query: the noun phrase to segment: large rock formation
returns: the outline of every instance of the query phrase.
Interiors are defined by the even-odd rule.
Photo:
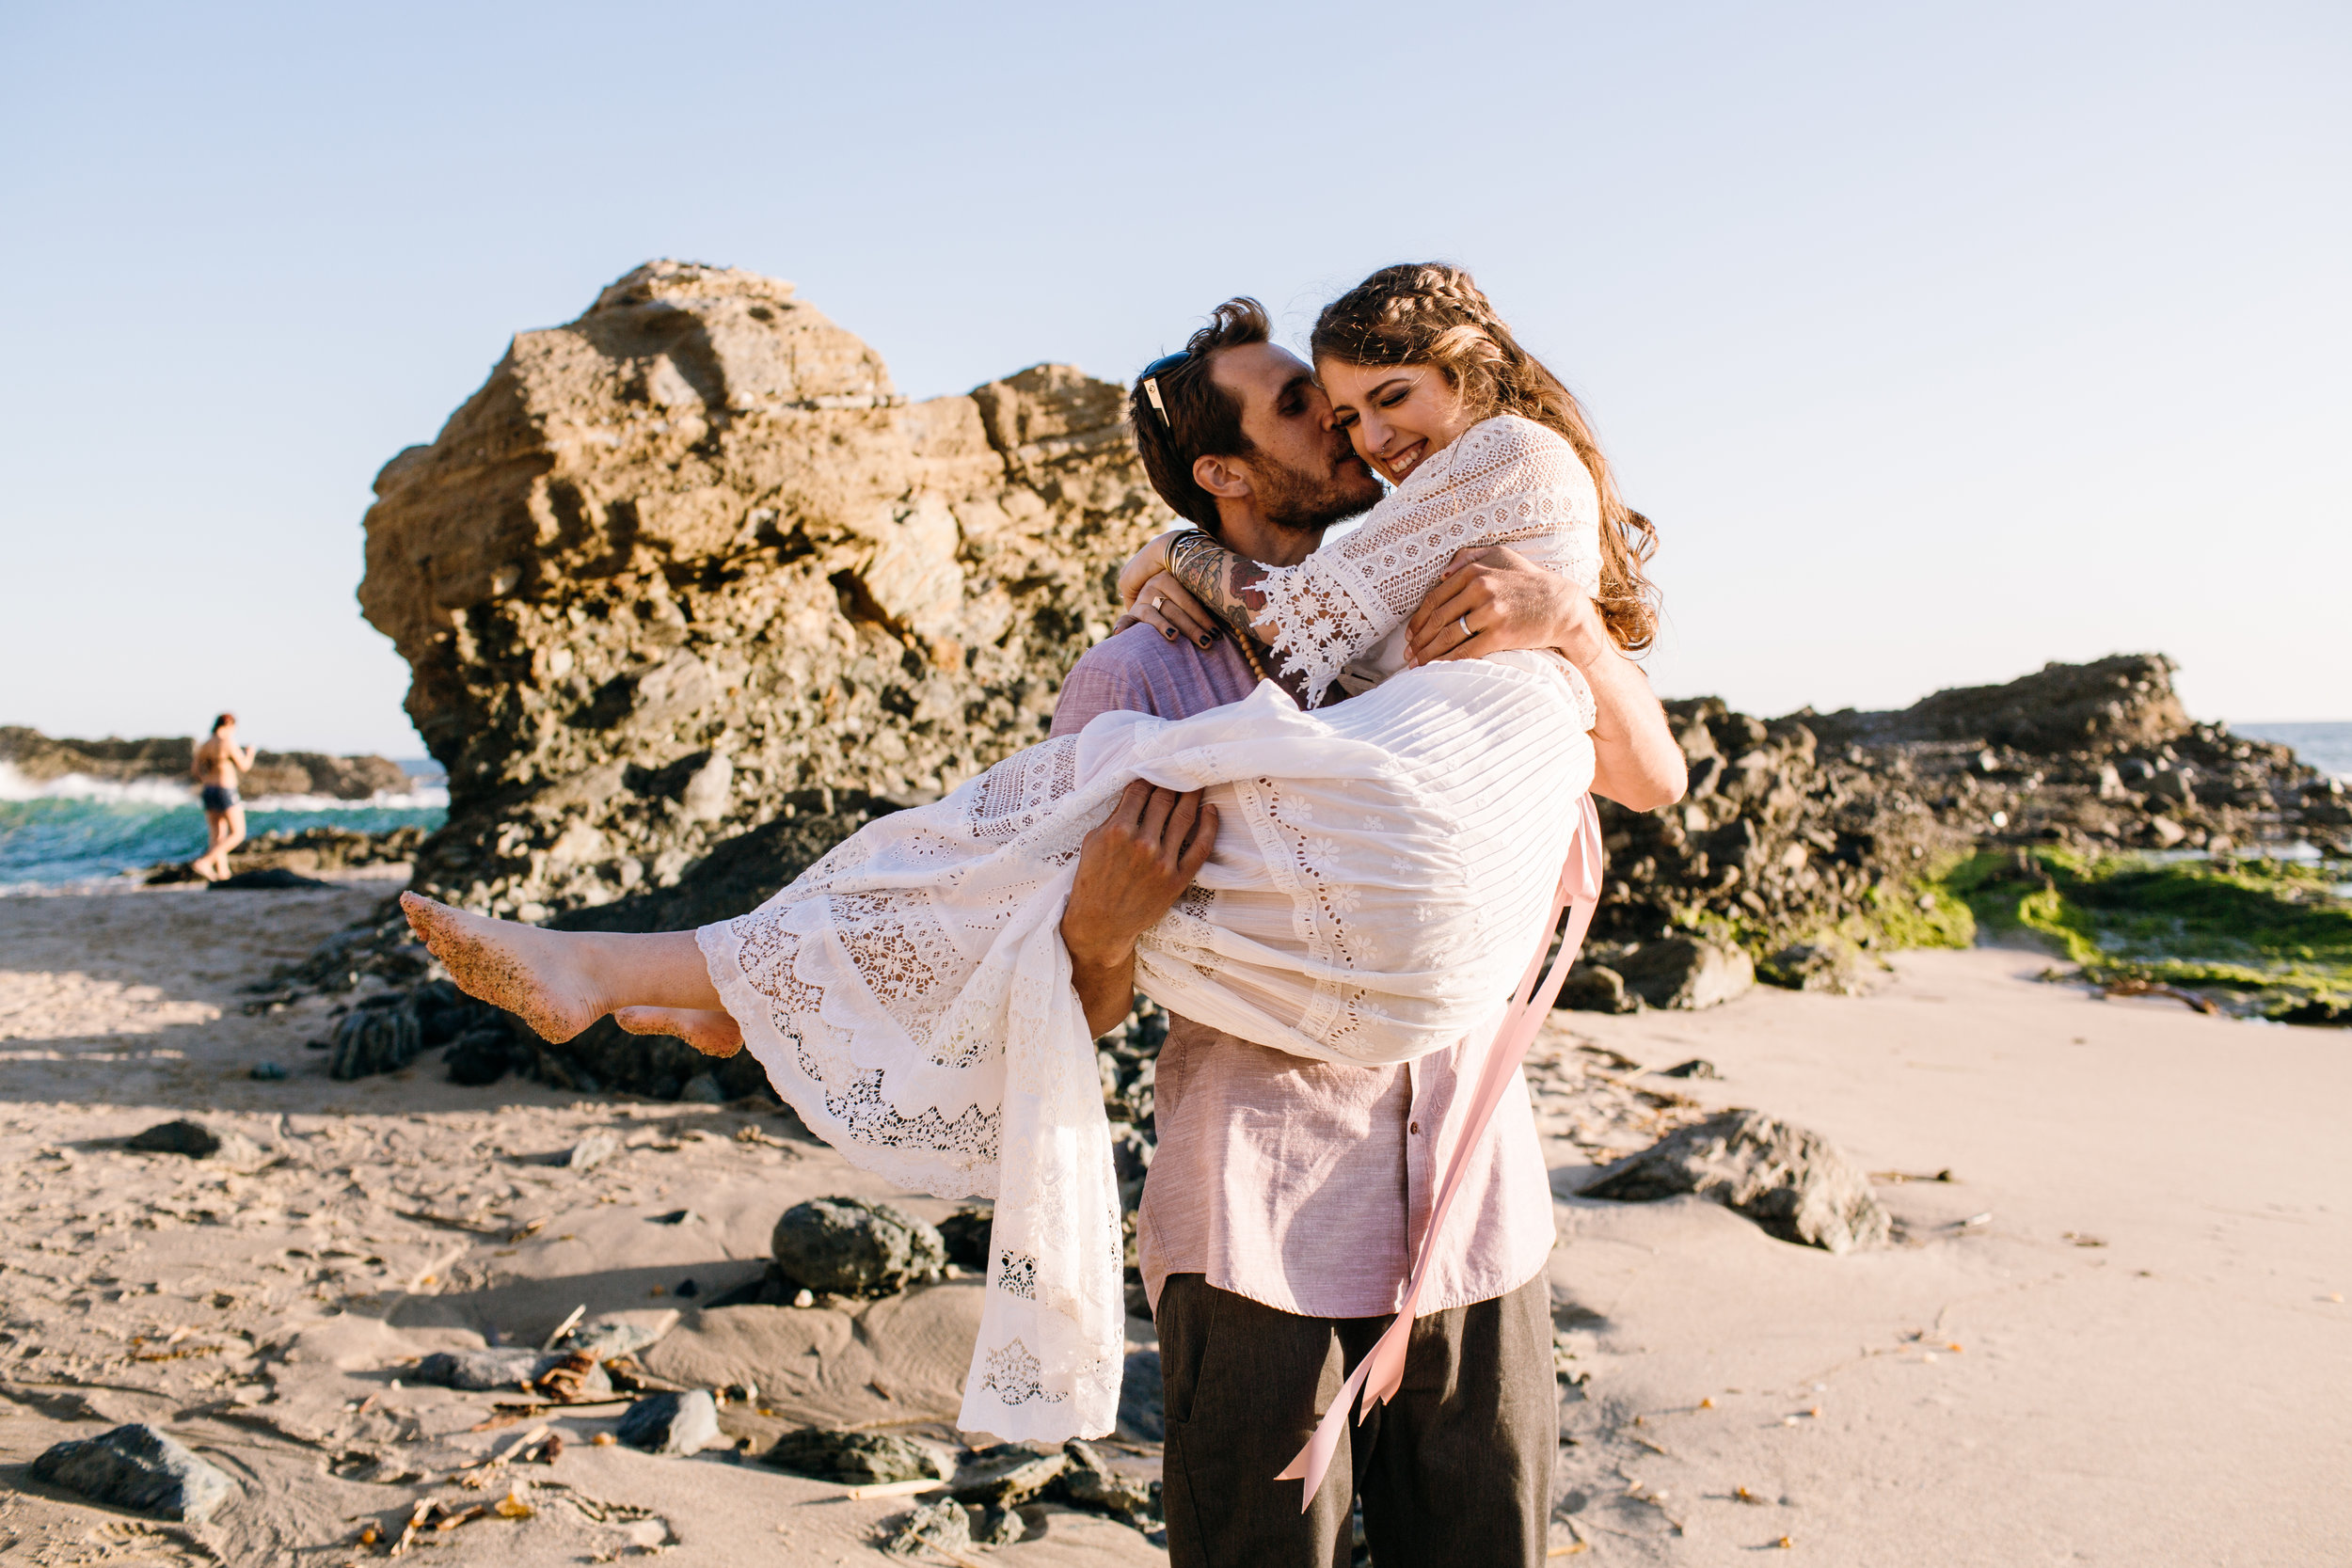
[[[196,742],[192,737],[76,739],[54,738],[24,726],[0,726],[0,760],[29,783],[45,784],[72,775],[113,784],[155,780],[193,785],[190,774]],[[279,752],[257,751],[255,767],[241,777],[242,792],[248,798],[310,794],[357,801],[406,787],[407,776],[397,764],[377,755],[340,756],[304,752]]]
[[[419,859],[418,884],[466,907],[537,920],[671,887],[717,846],[789,813],[833,814],[837,790],[905,801],[935,793],[1042,736],[1061,674],[1110,621],[1109,576],[1163,516],[1123,430],[1121,388],[1062,366],[1039,366],[961,395],[911,404],[896,394],[880,356],[777,281],[740,271],[660,261],[630,272],[569,325],[525,333],[431,445],[403,451],[377,477],[360,604],[412,666],[407,712],[451,777],[451,818]]]
[[[409,714],[451,775],[451,818],[416,857],[421,887],[468,907],[580,928],[650,930],[697,926],[752,907],[873,816],[928,796],[1042,736],[1063,673],[1113,617],[1112,571],[1165,516],[1132,451],[1118,387],[1046,365],[958,396],[906,404],[873,352],[771,278],[664,261],[629,273],[568,326],[525,333],[431,446],[404,451],[378,477],[361,603],[412,665]],[[1594,934],[1588,1006],[1700,1005],[1745,983],[1741,948],[1785,983],[1845,983],[1847,948],[1965,939],[1968,912],[1916,885],[1950,851],[2026,839],[2134,847],[2340,832],[2352,816],[2332,786],[2286,752],[2185,719],[2161,656],[2124,656],[1993,688],[1940,693],[1903,712],[1755,719],[1708,698],[1667,705],[1692,774],[1689,799],[1656,814],[1603,807],[1613,879]],[[758,1093],[765,1080],[748,1053],[715,1064],[680,1043],[624,1036],[608,1021],[557,1048],[516,1031],[510,1059],[549,1081],[596,1091]],[[301,986],[416,985],[428,967],[389,906],[284,977]],[[1156,1021],[1148,1009],[1103,1052],[1106,1099],[1148,1144]]]
[[[2239,847],[2295,838],[2340,846],[2352,820],[2340,785],[2277,745],[2188,721],[2170,685],[2171,661],[2160,655],[2128,655],[2081,666],[2053,665],[2005,686],[1942,691],[1903,711],[1800,713],[1770,721],[1734,712],[1711,697],[1666,704],[1691,771],[1687,799],[1659,812],[1636,815],[1602,801],[1612,879],[1596,927],[1595,958],[1614,964],[1635,946],[1694,928],[1731,937],[1762,959],[1801,940],[1836,929],[1866,943],[1895,945],[1935,940],[1959,911],[1922,899],[1913,880],[1943,856],[1971,847],[2054,844],[2088,850]]]

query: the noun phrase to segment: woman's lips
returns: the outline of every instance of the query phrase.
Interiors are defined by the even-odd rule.
[[[1427,443],[1425,439],[1414,443],[1396,453],[1383,457],[1380,462],[1392,481],[1401,481],[1419,464],[1426,451]]]

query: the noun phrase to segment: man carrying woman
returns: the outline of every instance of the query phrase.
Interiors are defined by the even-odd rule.
[[[1308,1060],[1173,1016],[1154,1077],[1156,1149],[1138,1216],[1138,1254],[1159,1334],[1168,1426],[1163,1474],[1170,1554],[1175,1564],[1344,1564],[1359,1494],[1375,1563],[1518,1563],[1544,1557],[1556,1437],[1556,1392],[1546,1262],[1553,1243],[1552,1198],[1521,1082],[1481,1140],[1461,1251],[1445,1255],[1413,1327],[1402,1391],[1347,1433],[1326,1482],[1302,1513],[1295,1483],[1275,1481],[1393,1314],[1438,1173],[1437,1134],[1474,1077],[1475,1056],[1458,1046],[1399,1067],[1359,1067]],[[1263,308],[1237,298],[1137,383],[1129,413],[1149,475],[1170,508],[1249,563],[1292,566],[1317,548],[1329,526],[1370,508],[1381,493],[1307,365],[1273,342]],[[1574,582],[1497,547],[1475,553],[1429,592],[1410,624],[1430,657],[1460,657],[1510,648],[1560,648],[1581,669],[1596,698],[1594,791],[1643,811],[1680,797],[1683,764],[1648,687]],[[1085,847],[1061,929],[1091,1027],[1107,1028],[1129,1007],[1136,941],[1184,893],[1183,849],[1198,799],[1138,784]],[[1063,685],[1052,733],[1075,736],[1101,713],[1126,708],[1178,720],[1246,697],[1259,677],[1259,656],[1170,576],[1139,586],[1130,624],[1083,656]]]
[[[1345,1561],[1347,1501],[1361,1478],[1375,1554],[1385,1563],[1539,1560],[1554,1430],[1542,1264],[1550,1243],[1549,1195],[1517,1065],[1592,912],[1600,850],[1588,789],[1645,808],[1680,794],[1680,760],[1641,677],[1621,657],[1649,637],[1648,523],[1623,505],[1578,406],[1454,268],[1386,268],[1323,312],[1312,373],[1263,341],[1263,313],[1230,305],[1191,352],[1147,371],[1132,405],[1155,485],[1198,529],[1154,539],[1120,577],[1150,629],[1073,678],[1057,735],[927,805],[871,822],[755,911],[697,931],[642,936],[545,932],[405,896],[411,922],[458,983],[562,1040],[604,1015],[724,1054],[748,1042],[782,1095],[852,1161],[911,1187],[996,1198],[987,1292],[961,1424],[1016,1439],[1102,1433],[1115,1418],[1123,1328],[1118,1198],[1090,1040],[1139,988],[1189,1023],[1161,1063],[1161,1148],[1144,1202],[1168,1371],[1171,1549],[1185,1562]],[[1165,649],[1216,651],[1212,616],[1260,680],[1166,664]],[[1364,524],[1325,550],[1311,547],[1331,521],[1370,503]],[[1538,982],[1549,932],[1572,901],[1565,953]],[[1283,1472],[1302,1492],[1264,1478],[1307,1428],[1314,1433]],[[1333,1347],[1359,1366],[1332,1399]],[[1345,1424],[1360,1386],[1367,1420],[1350,1446]]]

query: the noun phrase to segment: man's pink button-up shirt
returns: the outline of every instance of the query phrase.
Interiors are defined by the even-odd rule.
[[[1291,1313],[1318,1318],[1372,1318],[1396,1310],[1442,1165],[1438,1141],[1455,1099],[1475,1084],[1477,1054],[1460,1046],[1400,1067],[1344,1067],[1306,1060],[1173,1017],[1154,1075],[1157,1147],[1137,1216],[1140,1268],[1153,1304],[1169,1275],[1199,1272],[1213,1285]],[[1555,1239],[1552,1200],[1523,1077],[1515,1077],[1492,1120],[1443,1236],[1421,1309],[1424,1313],[1489,1299],[1516,1289],[1542,1270]],[[1094,646],[1074,665],[1058,697],[1051,733],[1074,735],[1102,711],[1127,710],[1182,719],[1246,697],[1255,681],[1241,653],[1224,638],[1206,650],[1136,624]]]

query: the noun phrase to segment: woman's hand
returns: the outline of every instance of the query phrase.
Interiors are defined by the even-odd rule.
[[[1186,640],[1204,649],[1214,643],[1219,626],[1183,583],[1165,570],[1146,582],[1138,597],[1128,608],[1133,617],[1159,630],[1168,641]]]
[[[1147,584],[1166,572],[1168,544],[1184,530],[1172,530],[1152,539],[1120,570],[1116,585],[1123,608],[1132,610]]]
[[[1504,546],[1459,551],[1408,624],[1411,661],[1420,664],[1514,649],[1554,649],[1582,673],[1596,703],[1594,791],[1634,811],[1650,811],[1680,800],[1687,786],[1686,763],[1641,669],[1618,650],[1592,598],[1574,580],[1536,566]]]
[[[1537,566],[1505,546],[1488,546],[1459,551],[1407,624],[1409,662],[1418,665],[1452,658],[1472,658],[1509,649],[1556,649],[1584,671],[1615,648],[1593,599],[1574,580]]]

